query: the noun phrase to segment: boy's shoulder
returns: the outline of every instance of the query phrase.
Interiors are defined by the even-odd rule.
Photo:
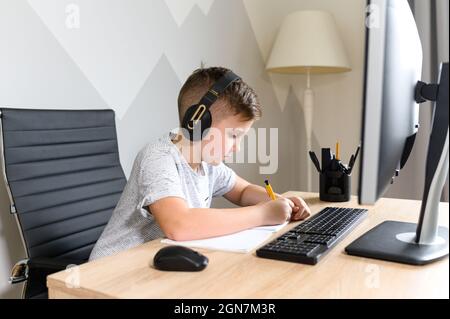
[[[170,140],[169,135],[164,135],[156,140],[148,143],[143,147],[141,148],[136,157],[135,163],[139,168],[150,167],[155,165],[162,166],[171,166],[175,164],[178,164],[179,160],[175,147]]]
[[[168,135],[164,135],[156,140],[148,143],[139,151],[136,158],[138,162],[142,164],[163,159],[168,160],[172,159],[175,160],[175,156],[174,147],[169,138]]]

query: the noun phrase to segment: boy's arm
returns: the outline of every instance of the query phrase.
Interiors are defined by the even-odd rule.
[[[281,199],[260,205],[228,209],[200,208],[189,208],[184,200],[178,197],[166,197],[155,202],[149,206],[149,210],[156,220],[167,237],[174,240],[192,240],[223,235],[262,225],[270,225],[279,224],[290,218],[292,211],[292,207],[290,202],[285,199]]]
[[[227,193],[224,196],[226,199],[235,204],[241,206],[248,206],[255,205],[258,203],[270,200],[270,199],[264,187],[258,185],[252,184],[240,177],[236,175],[236,181],[234,187]],[[282,196],[280,194],[275,194],[277,198]]]
[[[261,186],[249,183],[249,182],[238,176],[236,176],[236,182],[232,190],[225,194],[224,197],[233,203],[240,206],[248,206],[255,205],[262,202],[269,201],[270,199],[265,188]],[[287,197],[288,200],[292,201],[294,206],[293,211],[295,219],[304,219],[308,217],[311,213],[310,209],[303,199],[297,196],[293,196],[291,197]],[[275,193],[276,198],[282,198],[283,196],[279,194]]]

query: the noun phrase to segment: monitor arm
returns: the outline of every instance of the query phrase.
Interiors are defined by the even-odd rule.
[[[442,192],[449,168],[449,93],[449,62],[441,64],[439,84],[429,84],[419,81],[416,86],[415,93],[415,99],[417,103],[422,103],[426,101],[435,101],[435,105],[432,116],[432,130],[429,139],[425,177],[425,182],[423,194],[421,210],[416,232],[415,242],[418,244],[425,244],[429,245],[435,243],[438,239],[438,208]]]
[[[436,101],[438,96],[438,93],[439,85],[434,83],[430,84],[420,81],[418,81],[415,88],[415,101],[418,103],[422,103],[428,101]]]

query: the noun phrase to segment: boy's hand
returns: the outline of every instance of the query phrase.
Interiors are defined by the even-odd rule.
[[[306,203],[302,198],[295,196],[286,198],[284,197],[279,197],[275,200],[272,200],[259,203],[263,208],[264,215],[263,218],[263,225],[272,225],[284,223],[286,221],[296,221],[305,219],[310,216],[311,212],[310,209]]]
[[[294,206],[292,210],[291,222],[292,221],[302,220],[305,219],[311,215],[311,213],[310,209],[306,203],[301,197],[293,196],[292,197],[288,197],[287,199],[293,202]]]
[[[295,204],[289,199],[280,197],[275,200],[272,200],[260,203],[263,209],[262,210],[263,216],[262,225],[274,225],[281,224],[291,219],[291,215],[293,211]]]

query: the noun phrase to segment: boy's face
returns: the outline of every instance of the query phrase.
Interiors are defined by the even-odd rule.
[[[220,164],[226,157],[230,157],[234,153],[239,151],[241,139],[245,136],[253,124],[255,120],[245,120],[239,115],[229,115],[216,121],[215,122],[213,114],[213,120],[211,128],[202,140],[201,144],[202,154],[202,160],[209,164],[216,165]]]

